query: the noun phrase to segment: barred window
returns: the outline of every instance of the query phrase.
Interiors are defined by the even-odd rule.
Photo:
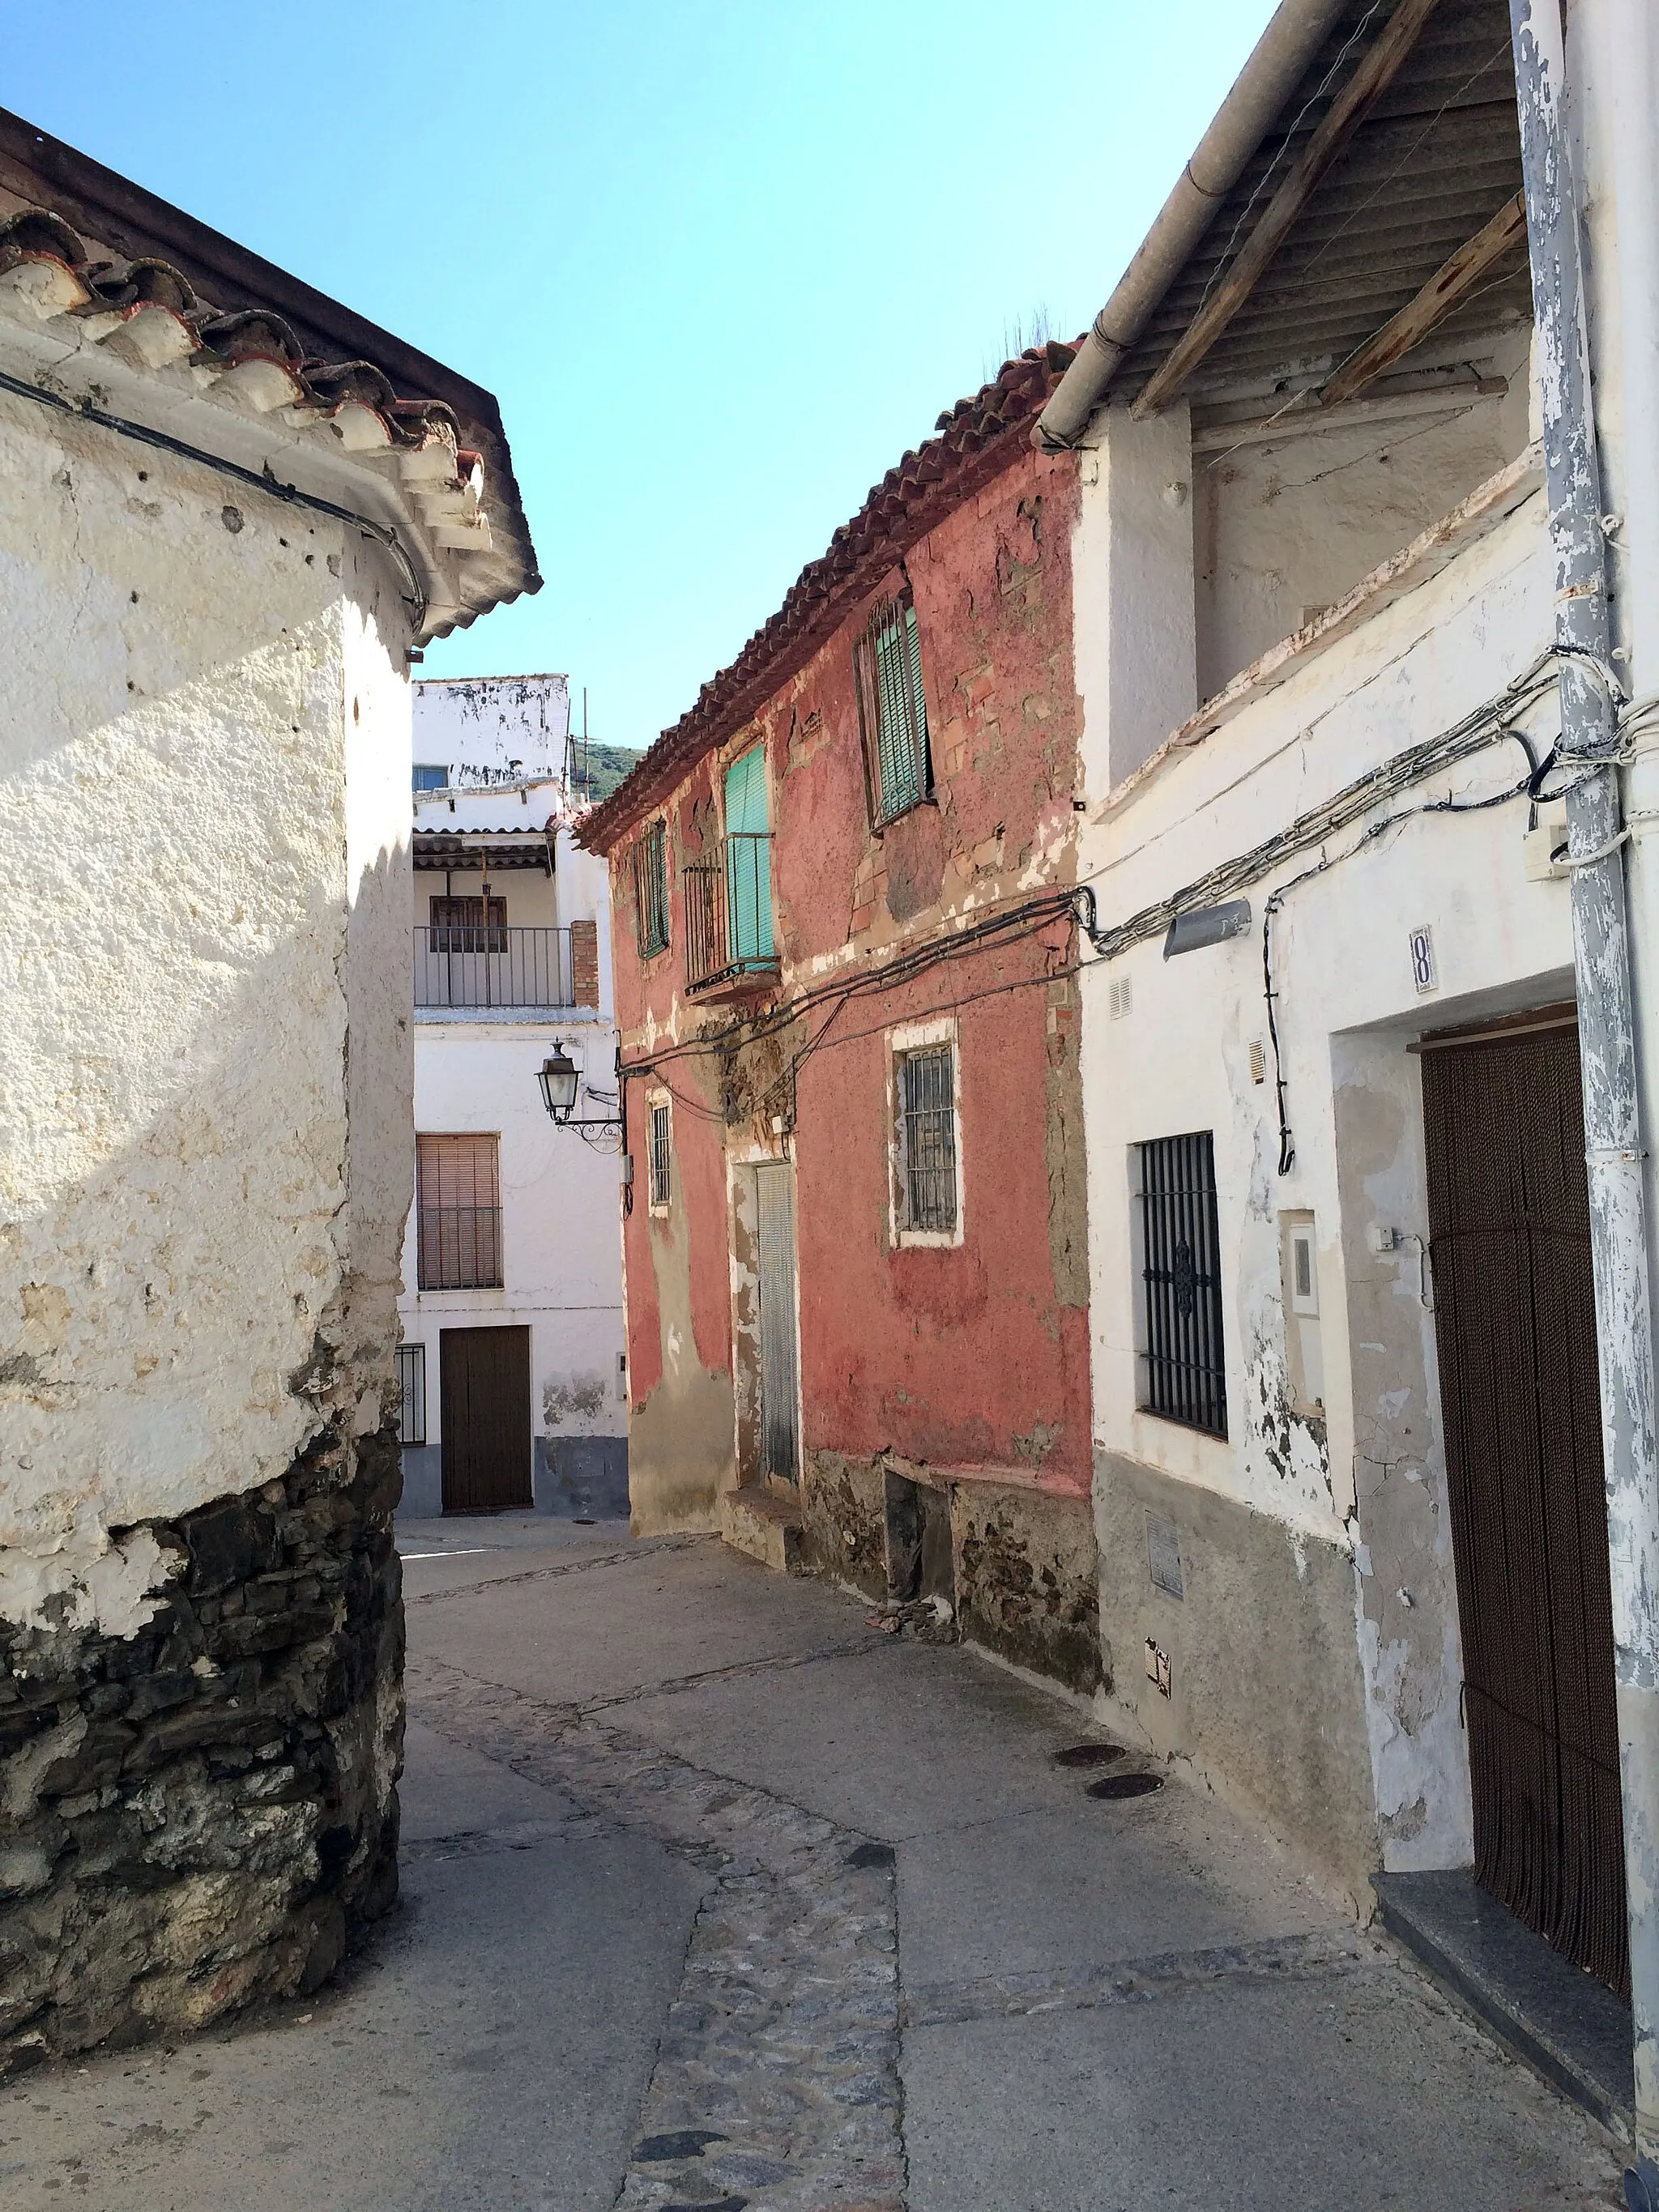
[[[862,734],[872,817],[878,827],[890,822],[931,795],[933,785],[916,614],[908,589],[878,606],[854,651]]]
[[[1212,1133],[1204,1131],[1140,1144],[1144,1308],[1145,1410],[1224,1438],[1227,1433],[1222,1291]]]
[[[650,1187],[650,1203],[653,1208],[668,1208],[672,1194],[672,1171],[670,1109],[666,1102],[650,1105],[648,1157]]]
[[[899,1226],[900,1231],[953,1237],[958,1224],[954,1046],[947,1042],[901,1053],[897,1061]]]
[[[665,820],[657,819],[647,829],[633,848],[632,866],[638,951],[642,959],[664,951],[670,941],[666,874]]]
[[[426,1419],[425,1346],[421,1342],[400,1344],[396,1349],[396,1369],[399,1394],[398,1444],[404,1446],[422,1446],[427,1443]]]

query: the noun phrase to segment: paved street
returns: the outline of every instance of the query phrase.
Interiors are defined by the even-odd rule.
[[[1191,2204],[1286,2212],[1388,2205],[1406,2212],[1531,2212],[1618,2203],[1618,2159],[1598,2131],[1465,2024],[1413,1972],[1178,1777],[1153,1795],[1103,1802],[1053,1754],[1090,1734],[1066,1708],[962,1650],[884,1635],[854,1599],[773,1576],[704,1538],[630,1543],[624,1529],[524,1520],[406,1528],[410,1707],[402,1909],[340,1985],[232,2034],[36,2075],[0,2094],[0,2201],[21,2212],[78,2203],[112,2212],[338,2208],[338,2212],[601,2212],[609,2206],[759,2212],[1123,2212]]]

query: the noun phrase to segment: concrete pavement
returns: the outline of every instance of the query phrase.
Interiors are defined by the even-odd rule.
[[[336,1990],[171,2053],[115,2054],[0,2090],[0,2202],[25,2212],[74,2203],[116,2212],[318,2207],[557,2212],[697,2205],[765,2212],[905,2206],[916,2212],[1113,2212],[1190,2203],[1277,2212],[1386,2205],[1407,2212],[1527,2212],[1618,2204],[1618,2157],[1600,2131],[1458,2017],[1417,1975],[1220,1807],[1181,1781],[1132,1801],[1099,1802],[1052,1753],[1091,1733],[1064,1705],[966,1651],[881,1634],[857,1599],[772,1575],[707,1539],[630,1542],[624,1528],[524,1520],[406,1527],[410,1705],[402,1911]]]

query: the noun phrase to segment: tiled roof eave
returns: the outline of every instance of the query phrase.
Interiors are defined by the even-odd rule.
[[[835,634],[848,617],[916,543],[986,484],[1030,453],[1029,430],[1076,352],[1076,346],[1051,343],[1007,363],[994,383],[940,418],[939,434],[908,454],[872,490],[859,514],[836,530],[825,553],[804,570],[770,619],[750,638],[734,661],[704,686],[696,704],[653,746],[612,795],[592,810],[580,829],[580,843],[608,855],[639,819],[662,801],[699,761],[738,732]]]

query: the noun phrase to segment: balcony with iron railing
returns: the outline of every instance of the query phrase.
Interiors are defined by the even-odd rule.
[[[687,864],[683,869],[688,995],[714,1000],[750,997],[770,988],[780,973],[774,940],[770,878],[770,834],[732,833],[718,841],[712,858]]]
[[[453,923],[414,929],[414,1005],[418,1010],[495,1011],[568,1011],[576,1006],[570,929]]]

